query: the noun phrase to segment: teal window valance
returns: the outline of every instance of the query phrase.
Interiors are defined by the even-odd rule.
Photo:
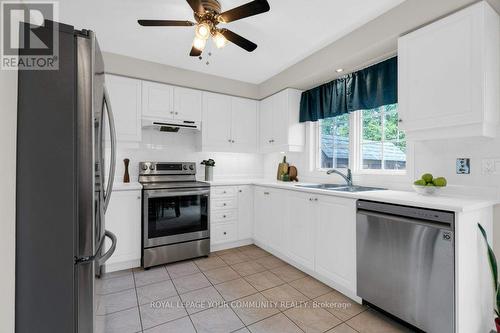
[[[337,79],[302,93],[300,108],[300,122],[315,121],[322,119],[338,116],[347,113],[359,110],[373,109],[385,105],[397,103],[397,56],[390,59],[350,74],[341,77]]]

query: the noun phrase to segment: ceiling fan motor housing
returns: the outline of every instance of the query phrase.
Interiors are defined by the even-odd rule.
[[[201,4],[205,10],[205,11],[209,11],[214,13],[216,14],[220,14],[221,12],[221,6],[218,0],[201,0]]]

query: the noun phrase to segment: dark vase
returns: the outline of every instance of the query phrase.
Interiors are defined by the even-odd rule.
[[[123,180],[124,183],[129,183],[130,181],[129,170],[129,164],[130,160],[128,159],[124,159],[125,170]]]

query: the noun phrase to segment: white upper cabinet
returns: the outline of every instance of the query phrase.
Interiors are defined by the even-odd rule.
[[[253,100],[206,92],[203,95],[203,108],[202,147],[203,151],[218,152],[258,152],[258,147],[257,141],[258,123],[257,102]]]
[[[180,87],[174,87],[174,118],[180,120],[185,120],[189,121],[202,122],[202,92],[198,90],[189,89]]]
[[[143,81],[142,89],[143,101],[143,108],[142,113],[143,117],[148,118],[170,120],[179,120],[201,122],[202,104],[202,92],[197,90],[178,87],[174,87],[169,85],[146,81]]]
[[[143,117],[147,117],[161,119],[173,119],[174,115],[174,87],[167,85],[147,81],[143,81],[142,85],[143,95],[143,109],[142,113]]]
[[[232,143],[237,152],[256,152],[258,147],[258,140],[257,136],[258,128],[258,115],[257,110],[258,108],[257,101],[243,98],[231,97],[232,113],[231,123]]]
[[[418,140],[475,136],[494,137],[498,123],[500,106],[499,100],[500,28],[499,15],[484,1],[462,10],[400,38],[398,47],[399,101],[400,127],[405,130],[409,138]]]
[[[266,153],[275,152],[302,151],[305,144],[305,128],[304,124],[299,123],[299,118],[301,91],[294,89],[286,89],[261,101],[260,106],[260,146],[261,152]]]
[[[203,93],[203,110],[202,133],[202,140],[203,150],[210,151],[228,151],[231,147],[231,97],[225,95],[210,93]]]
[[[142,137],[141,118],[141,81],[124,77],[112,75],[106,75],[106,85],[109,93],[110,101],[114,115],[116,132],[117,136],[117,141],[122,142],[140,142]]]

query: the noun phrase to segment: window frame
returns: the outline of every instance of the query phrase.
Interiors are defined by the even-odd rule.
[[[362,147],[363,141],[362,134],[363,136],[362,123],[362,110],[349,113],[349,167],[354,174],[365,175],[389,175],[404,176],[408,175],[408,170],[409,166],[408,162],[409,158],[408,145],[408,141],[406,140],[407,145],[406,156],[406,167],[404,170],[384,169],[364,169],[362,166]],[[321,125],[319,120],[315,127],[314,157],[315,169],[318,173],[323,173],[329,169],[325,168],[321,168]],[[340,171],[347,171],[347,168],[339,168]]]

